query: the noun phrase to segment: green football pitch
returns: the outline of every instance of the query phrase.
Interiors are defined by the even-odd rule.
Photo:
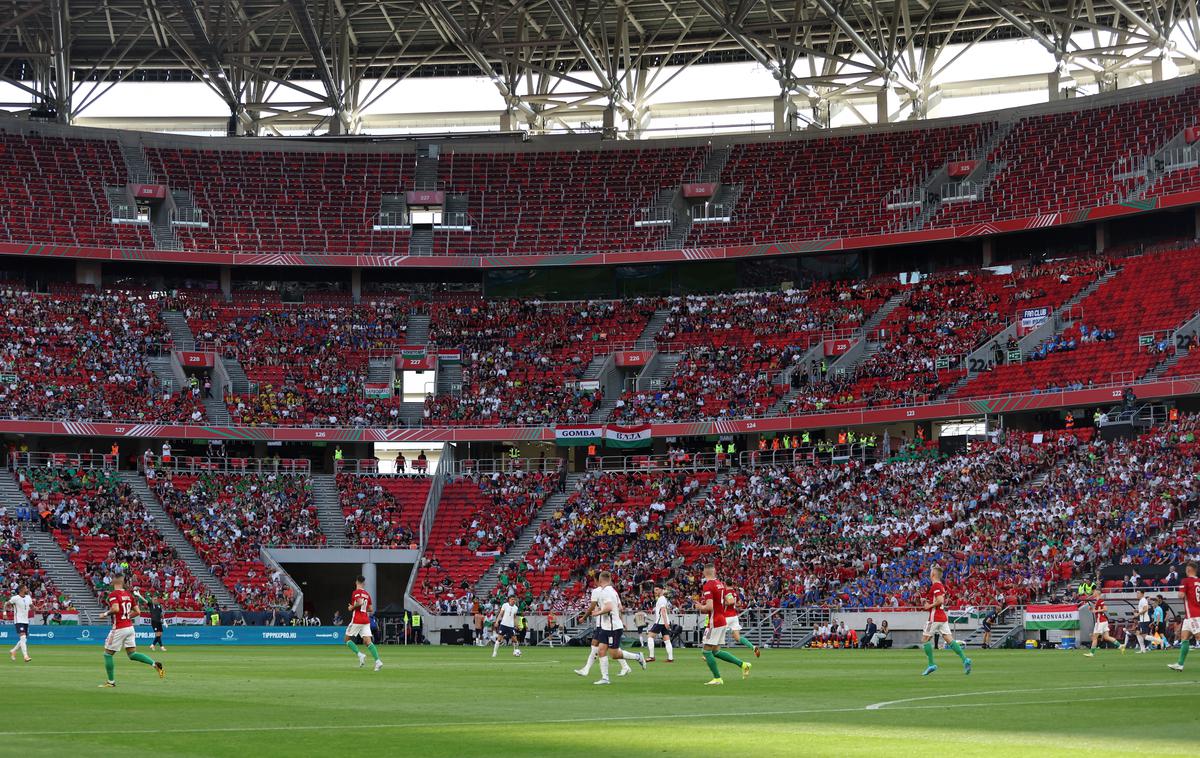
[[[585,658],[584,648],[529,649],[519,660],[503,648],[497,659],[481,648],[383,648],[384,670],[359,669],[347,649],[329,648],[175,648],[158,655],[168,669],[161,682],[151,668],[117,657],[117,689],[97,689],[105,674],[98,649],[32,648],[33,662],[0,665],[0,754],[15,755],[294,756],[298,755],[529,756],[872,756],[919,755],[958,756],[1119,754],[1192,755],[1200,754],[1200,659],[1184,675],[1167,670],[1176,653],[1124,654],[1109,650],[1090,660],[1076,652],[974,651],[975,671],[967,677],[953,654],[939,653],[940,672],[923,679],[924,655],[919,651],[765,651],[745,681],[731,664],[723,664],[724,687],[704,687],[709,673],[696,650],[679,650],[676,663],[653,662],[645,673],[638,669],[602,688],[571,673]]]

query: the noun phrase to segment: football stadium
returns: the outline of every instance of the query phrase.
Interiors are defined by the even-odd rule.
[[[798,0],[0,0],[0,649],[0,754],[17,756],[309,756],[343,752],[419,756],[869,756],[932,750],[954,756],[1196,755],[1200,713],[1200,509],[1200,11],[1195,0]]]

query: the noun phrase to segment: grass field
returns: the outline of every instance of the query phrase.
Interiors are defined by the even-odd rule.
[[[974,651],[975,671],[967,678],[951,653],[939,653],[940,672],[922,679],[924,656],[918,651],[766,651],[744,682],[731,665],[723,664],[724,687],[703,687],[709,673],[695,650],[680,650],[675,664],[652,663],[648,672],[639,671],[599,688],[571,672],[583,662],[583,648],[529,649],[521,659],[476,648],[384,648],[384,670],[358,669],[348,650],[333,648],[175,648],[159,655],[168,668],[163,682],[148,667],[117,657],[118,689],[98,689],[104,670],[98,649],[35,647],[32,664],[2,662],[0,753],[7,755],[220,755],[269,756],[378,754],[432,756],[564,756],[590,754],[633,756],[885,756],[930,754],[952,758],[963,756],[1116,754],[1195,755],[1200,751],[1200,659],[1183,675],[1167,670],[1176,653],[1125,654],[1105,650],[1095,660],[1067,652]]]

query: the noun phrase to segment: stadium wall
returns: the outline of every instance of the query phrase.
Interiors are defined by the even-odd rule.
[[[193,626],[166,626],[163,633],[164,644],[177,645],[310,645],[340,644],[344,634],[344,628],[331,626],[311,627]],[[28,635],[31,643],[37,645],[73,645],[101,647],[111,628],[106,625],[50,626],[30,625]],[[138,627],[136,634],[137,640],[148,645],[154,640],[154,632],[147,627]],[[7,628],[0,630],[0,643],[15,639],[15,632]]]

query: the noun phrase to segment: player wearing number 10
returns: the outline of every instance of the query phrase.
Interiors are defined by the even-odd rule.
[[[382,668],[383,663],[373,642],[373,635],[370,622],[370,614],[373,609],[371,596],[365,589],[365,577],[360,575],[356,579],[356,588],[352,594],[351,601],[348,608],[352,613],[351,623],[347,627],[345,634],[345,645],[357,656],[360,669],[364,666],[366,656],[360,651],[353,640],[355,636],[361,637],[374,661],[374,671],[378,671]]]
[[[1178,671],[1183,671],[1185,661],[1190,649],[1192,638],[1200,638],[1200,579],[1198,575],[1200,567],[1196,561],[1190,561],[1185,568],[1186,576],[1181,583],[1181,593],[1184,597],[1185,607],[1185,619],[1182,624],[1180,653],[1177,663],[1169,664],[1169,668]]]
[[[155,668],[160,678],[165,678],[164,665],[141,653],[136,652],[136,639],[134,625],[134,620],[139,614],[139,610],[132,594],[124,589],[124,578],[119,575],[113,577],[112,590],[108,596],[108,609],[101,614],[101,618],[111,617],[113,626],[106,639],[104,647],[105,666],[107,677],[105,683],[99,687],[116,687],[114,672],[115,666],[113,657],[117,651],[123,649],[130,660],[149,665]]]

